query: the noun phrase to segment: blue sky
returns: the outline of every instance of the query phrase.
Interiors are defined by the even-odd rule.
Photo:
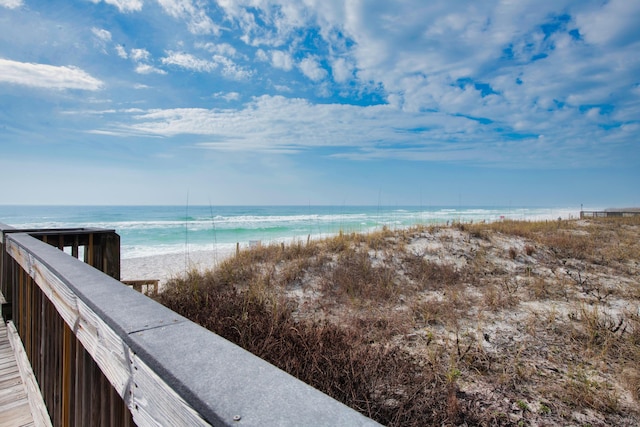
[[[0,204],[179,204],[336,204],[445,205],[640,206],[640,0],[438,1],[416,0],[217,0],[0,0],[0,156],[2,160]]]

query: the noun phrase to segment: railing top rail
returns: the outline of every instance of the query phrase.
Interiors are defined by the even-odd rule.
[[[144,384],[164,383],[169,389],[169,396],[173,391],[211,425],[315,425],[378,425],[371,420],[259,358],[65,253],[25,233],[12,233],[6,236],[6,249],[35,280],[47,295],[60,295],[65,300],[58,306],[58,311],[70,311],[61,314],[79,338],[91,343],[88,350],[102,368],[114,365],[110,380],[116,389],[129,398],[123,387],[128,388],[136,409],[154,399],[153,393],[160,393],[159,389]],[[119,375],[127,377],[120,382],[127,384],[114,384]],[[47,291],[50,287],[58,287],[55,292]],[[95,328],[97,336],[88,337]],[[152,373],[144,374],[147,366]],[[143,422],[149,414],[140,416]]]
[[[1,232],[6,233],[20,233],[35,234],[39,235],[44,234],[53,234],[57,235],[62,234],[105,233],[111,233],[115,232],[115,229],[93,228],[85,227],[80,228],[32,228],[18,229],[14,228],[1,230]]]
[[[87,227],[75,228],[15,228],[6,224],[0,223],[0,243],[4,243],[5,235],[13,233],[26,233],[39,236],[53,235],[57,236],[62,235],[77,235],[100,234],[111,234],[117,231],[113,229],[108,229]]]

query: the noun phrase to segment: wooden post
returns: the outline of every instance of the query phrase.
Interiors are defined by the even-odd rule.
[[[74,238],[74,242],[72,246],[72,256],[76,258],[78,258],[79,254],[78,248],[79,246],[79,239],[78,235],[75,235]]]
[[[93,255],[94,251],[93,233],[90,233],[88,237],[88,243],[87,247],[85,251],[85,263],[95,267]]]
[[[105,267],[103,271],[110,276],[117,280],[120,280],[121,259],[120,248],[120,236],[114,232],[103,236],[103,241],[105,242],[103,250]]]
[[[66,426],[70,425],[71,415],[71,405],[72,395],[71,391],[72,367],[72,346],[71,342],[72,338],[72,332],[65,322],[63,325],[62,361],[62,393],[61,397],[62,415],[62,425]]]

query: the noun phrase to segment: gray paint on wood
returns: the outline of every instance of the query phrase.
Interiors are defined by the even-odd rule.
[[[186,322],[161,328],[138,332],[131,335],[132,347],[145,352],[151,366],[162,376],[169,380],[169,385],[182,395],[207,419],[221,425],[234,425],[234,417],[240,417],[242,422],[236,425],[304,425],[326,426],[347,425],[353,426],[376,425],[372,421],[268,363],[224,339],[191,322]]]

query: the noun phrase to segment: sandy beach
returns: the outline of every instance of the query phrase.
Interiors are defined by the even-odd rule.
[[[204,272],[215,267],[218,263],[235,253],[231,250],[207,251],[196,251],[185,254],[170,254],[131,258],[121,260],[121,280],[158,280],[161,288],[169,279],[183,275],[187,272],[195,269],[200,272]]]

